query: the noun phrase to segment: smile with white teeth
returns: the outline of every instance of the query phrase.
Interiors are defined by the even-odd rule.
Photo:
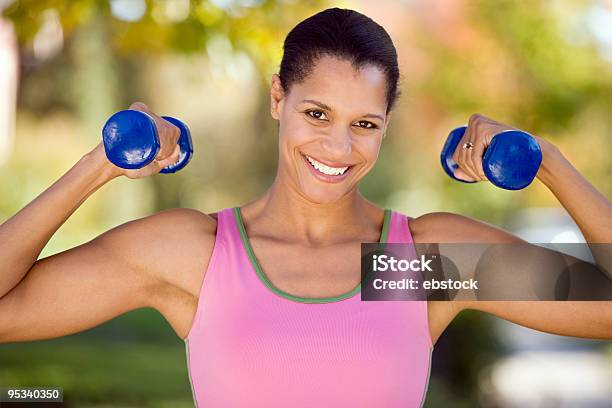
[[[315,169],[322,173],[326,175],[335,176],[344,174],[348,167],[340,167],[342,168],[330,167],[317,161],[311,157],[307,155],[305,156]]]

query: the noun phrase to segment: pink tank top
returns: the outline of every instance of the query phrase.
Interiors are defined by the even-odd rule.
[[[360,285],[341,296],[324,298],[304,298],[291,295],[273,286],[261,270],[246,234],[239,207],[225,209],[219,212],[215,244],[202,286],[193,323],[185,340],[189,377],[195,405],[200,408],[234,407],[265,408],[281,407],[306,408],[318,407],[343,408],[374,407],[422,407],[428,384],[433,346],[429,333],[426,301],[361,301]],[[380,242],[413,243],[407,216],[387,208]]]

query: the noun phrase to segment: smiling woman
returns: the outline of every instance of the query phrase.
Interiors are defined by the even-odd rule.
[[[395,91],[388,91],[388,80],[386,72],[394,69],[383,69],[371,62],[362,64],[359,68],[345,57],[334,55],[329,51],[309,63],[313,66],[308,76],[299,82],[293,83],[289,92],[284,90],[282,77],[273,74],[271,96],[272,116],[279,121],[279,182],[294,186],[297,193],[317,202],[328,203],[339,199],[355,188],[359,180],[372,168],[378,156],[382,140],[391,116],[388,107],[394,103],[387,98],[397,95]],[[362,98],[361,94],[368,94],[369,98]]]
[[[331,7],[300,22],[286,37],[280,72],[272,76],[270,93],[271,115],[278,123],[278,167],[274,181],[265,192],[243,206],[233,206],[208,214],[185,208],[168,210],[118,226],[87,243],[43,259],[36,260],[47,241],[80,204],[104,184],[120,176],[140,178],[157,172],[172,160],[171,152],[178,136],[165,126],[158,126],[161,156],[141,171],[121,169],[107,159],[101,144],[82,157],[65,175],[0,227],[0,262],[4,267],[0,288],[0,341],[24,341],[63,336],[96,326],[130,310],[151,306],[162,314],[185,343],[195,405],[245,407],[415,407],[423,404],[428,384],[433,346],[450,321],[464,309],[477,309],[535,329],[571,336],[611,338],[612,324],[609,302],[523,302],[363,301],[360,263],[362,242],[401,243],[415,257],[414,243],[499,242],[525,242],[502,229],[452,213],[429,213],[415,219],[392,209],[380,207],[363,197],[357,185],[376,163],[398,94],[399,73],[395,48],[385,29],[365,15],[352,10]],[[589,242],[612,242],[612,207],[609,201],[589,184],[550,142],[535,136],[543,155],[538,177],[563,204]],[[494,134],[513,128],[480,115],[472,115],[466,134],[474,148],[461,151],[457,161],[461,170],[477,179],[481,172],[479,155]],[[145,112],[163,124],[163,120],[141,103],[131,107]],[[606,260],[601,252],[593,254],[598,261]]]
[[[361,302],[360,297],[360,242],[367,241],[412,243],[406,215],[379,208],[361,197],[356,186],[376,162],[397,92],[397,59],[392,41],[381,26],[358,12],[334,8],[323,11],[299,23],[286,37],[280,73],[273,75],[271,87],[271,116],[279,122],[279,162],[275,181],[263,195],[244,206],[218,212],[214,251],[199,296],[197,310],[186,339],[194,398],[203,405],[264,407],[277,406],[386,407],[417,406],[423,402],[428,379],[432,346],[428,325],[426,302]],[[220,292],[231,296],[219,297]]]

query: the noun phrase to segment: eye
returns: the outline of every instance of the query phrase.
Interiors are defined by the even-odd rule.
[[[366,129],[374,129],[378,127],[378,126],[373,123],[368,121],[363,121],[363,120],[356,123],[362,124],[366,124],[370,126],[361,126],[361,125],[358,127],[362,127]]]
[[[320,116],[325,114],[323,111],[319,110],[310,110],[304,113],[308,114],[307,115],[315,119],[322,120]],[[319,116],[314,116],[310,113],[319,114]]]

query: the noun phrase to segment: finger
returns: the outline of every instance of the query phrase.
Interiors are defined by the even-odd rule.
[[[176,164],[179,161],[180,157],[180,146],[176,143],[175,148],[171,154],[166,158],[160,161],[156,162],[156,164],[159,168],[159,170],[160,170],[168,166]]]
[[[156,161],[164,160],[170,156],[174,150],[180,136],[180,129],[171,123],[162,118],[153,112],[147,105],[142,102],[135,102],[131,104],[129,109],[137,110],[146,113],[154,120],[160,143],[160,149],[155,158]]]
[[[458,164],[463,173],[467,176],[474,181],[479,180],[479,176],[475,170],[474,172],[472,156],[473,148],[471,149],[463,146],[467,143],[471,143],[475,146],[477,137],[475,130],[475,125],[471,124],[467,128],[463,138],[461,140],[458,147],[459,151],[458,156]]]
[[[172,155],[171,154],[172,160],[172,164],[175,164],[180,158],[181,152],[180,145],[177,143],[175,146],[175,148]]]
[[[480,135],[479,135],[472,140],[473,145],[472,149],[465,149],[465,168],[468,174],[476,180],[481,180],[486,179],[482,166],[482,155],[486,147],[486,142],[481,133]]]
[[[472,135],[473,127],[472,125],[468,125],[457,145],[455,151],[453,152],[452,159],[458,164],[465,161],[462,160],[465,154],[463,146],[468,141],[472,140]]]
[[[470,174],[477,180],[483,181],[487,180],[483,167],[482,160],[485,151],[489,143],[487,135],[490,131],[492,120],[485,116],[477,113],[470,116],[469,123],[470,132],[469,137],[473,144],[473,149],[466,151],[466,165],[470,170]]]
[[[129,107],[130,110],[136,110],[148,113],[151,113],[149,108],[145,103],[136,101],[138,102],[136,102],[132,103]]]
[[[475,180],[479,180],[480,178],[474,166],[473,160],[473,156],[474,148],[468,149],[470,148],[464,148],[461,157],[461,162],[462,160],[461,168],[471,179]]]
[[[135,102],[130,105],[129,109],[136,110],[143,112],[149,115],[154,121],[157,128],[159,129],[160,124],[163,124],[165,121],[151,110],[147,105],[142,102]]]
[[[476,181],[475,179],[471,177],[465,172],[460,168],[456,170],[454,174],[455,177],[461,180],[468,181]]]
[[[484,139],[475,145],[470,156],[471,166],[478,177],[478,179],[482,181],[487,180],[486,176],[484,172],[482,159],[484,152],[486,148]]]
[[[175,146],[175,148],[172,153],[168,158],[167,160],[169,161],[168,165],[173,165],[177,163],[180,158],[180,147],[177,143]]]
[[[162,119],[163,122],[158,129],[158,132],[161,146],[160,151],[156,157],[156,161],[168,159],[178,147],[178,142],[180,135],[180,129],[169,122]]]
[[[129,109],[133,110],[137,110],[145,113],[149,115],[154,121],[159,134],[160,128],[161,127],[167,122],[152,111],[147,105],[142,102],[135,102],[130,105]]]

